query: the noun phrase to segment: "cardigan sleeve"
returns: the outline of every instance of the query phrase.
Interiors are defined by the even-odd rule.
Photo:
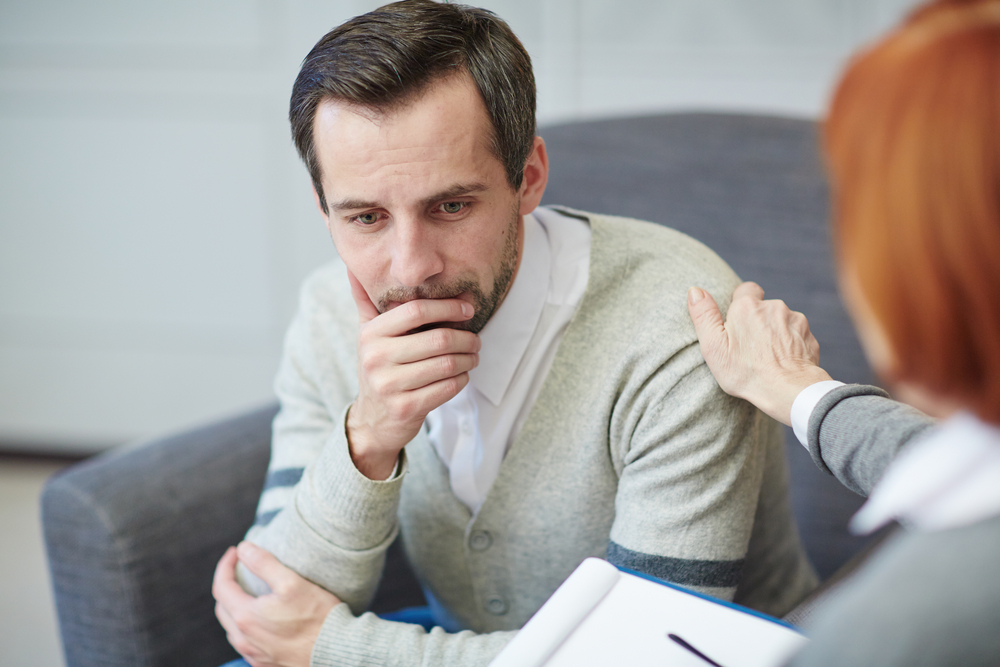
[[[732,600],[743,574],[769,446],[775,446],[775,432],[762,414],[746,402],[727,396],[718,387],[704,363],[696,342],[679,351],[649,375],[629,378],[622,389],[611,424],[611,446],[621,469],[607,559],[616,565],[640,571],[724,599]]]
[[[271,458],[254,525],[249,530],[246,538],[271,552],[285,565],[334,594],[360,614],[372,599],[383,567],[386,550],[398,533],[397,511],[401,482],[407,468],[403,454],[396,474],[385,481],[371,481],[357,470],[350,456],[345,429],[346,413],[356,393],[356,363],[352,366],[356,317],[330,306],[337,303],[328,286],[339,277],[332,267],[313,276],[303,288],[300,311],[286,335],[283,358],[275,385],[281,408],[274,422]],[[244,587],[257,595],[268,591],[265,585],[240,565],[237,575]],[[341,346],[315,344],[340,339]]]
[[[451,634],[436,626],[429,633],[422,626],[383,620],[369,612],[355,618],[344,604],[332,609],[325,621],[312,652],[311,667],[342,667],[366,665],[383,665],[390,667],[430,666],[437,667],[486,667],[517,632],[507,631],[478,634],[467,630]]]

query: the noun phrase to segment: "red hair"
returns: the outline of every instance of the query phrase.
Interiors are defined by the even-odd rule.
[[[1000,0],[941,0],[919,8],[901,27],[851,62],[836,91],[824,133],[833,186],[835,243],[841,272],[852,279],[887,338],[895,358],[889,380],[906,381],[963,404],[987,422],[1000,423]]]

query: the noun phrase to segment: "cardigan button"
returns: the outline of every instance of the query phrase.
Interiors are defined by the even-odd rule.
[[[469,544],[470,548],[475,551],[484,551],[492,545],[492,538],[489,532],[485,531],[475,531],[470,535]]]
[[[507,604],[502,598],[490,598],[486,605],[486,609],[490,614],[497,615],[504,615],[507,611]]]

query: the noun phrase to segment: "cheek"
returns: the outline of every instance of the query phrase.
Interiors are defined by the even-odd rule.
[[[336,251],[348,270],[362,285],[370,297],[376,297],[383,278],[379,264],[372,259],[378,255],[370,248],[366,248],[364,244],[355,243],[346,238],[332,235]]]

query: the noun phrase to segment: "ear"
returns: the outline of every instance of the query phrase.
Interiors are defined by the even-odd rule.
[[[526,161],[522,183],[519,193],[521,202],[519,212],[522,216],[530,213],[538,207],[546,188],[548,176],[548,159],[544,141],[541,137],[535,136],[532,151]]]
[[[329,214],[324,210],[318,193],[315,187],[315,184],[311,184],[311,189],[317,209],[323,218],[328,231],[332,235],[332,231],[330,224]]]

